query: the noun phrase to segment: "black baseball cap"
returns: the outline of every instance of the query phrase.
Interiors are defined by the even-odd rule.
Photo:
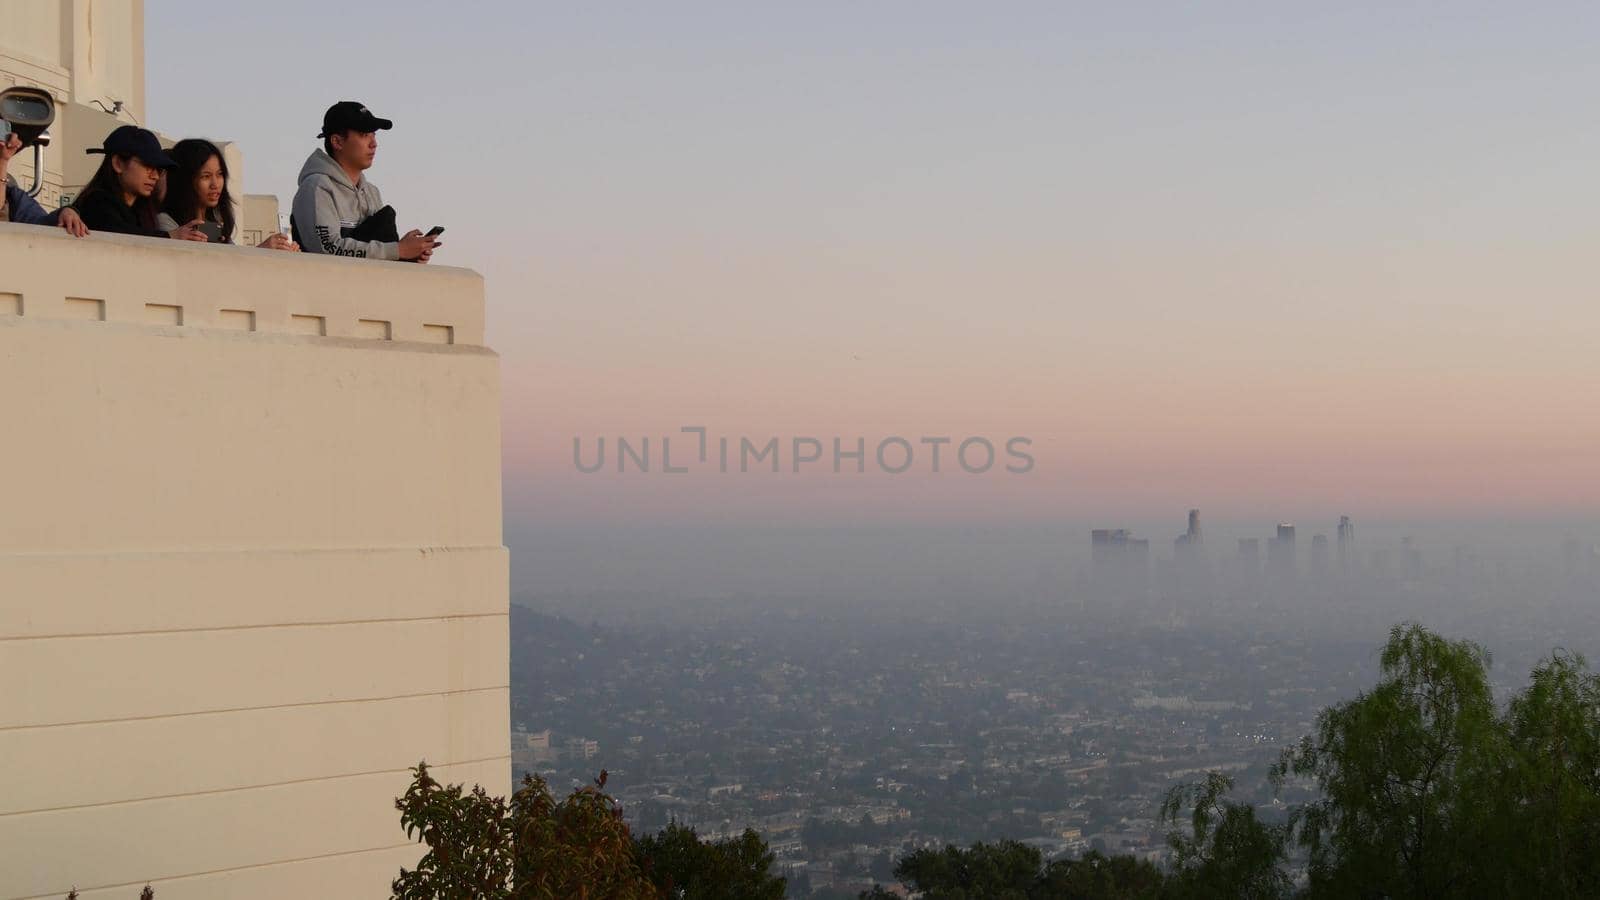
[[[322,131],[317,137],[325,138],[335,134],[342,134],[349,131],[364,133],[392,129],[393,123],[389,120],[376,117],[367,107],[356,101],[341,101],[330,107],[324,115]]]
[[[88,148],[86,154],[103,154],[135,157],[145,164],[154,168],[171,168],[176,166],[176,162],[163,150],[159,141],[151,131],[132,125],[122,125],[115,129],[104,139],[102,148]]]

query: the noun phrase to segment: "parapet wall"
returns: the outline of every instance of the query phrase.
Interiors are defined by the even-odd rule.
[[[483,344],[483,282],[467,271],[99,235],[77,241],[54,229],[0,224],[0,662],[0,756],[9,786],[0,799],[0,898],[60,898],[75,884],[84,900],[133,897],[150,880],[161,899],[385,896],[391,878],[420,854],[401,831],[392,801],[408,784],[407,767],[426,757],[444,779],[509,790],[507,556],[501,537],[498,360]]]

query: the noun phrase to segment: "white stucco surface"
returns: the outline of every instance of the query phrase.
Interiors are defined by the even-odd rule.
[[[149,880],[162,899],[386,896],[390,879],[420,852],[402,833],[392,801],[408,784],[407,767],[425,757],[443,779],[509,791],[507,557],[501,534],[498,358],[483,345],[483,282],[469,271],[97,235],[79,242],[56,230],[0,224],[0,761],[8,783],[0,801],[0,899],[61,897],[75,884],[84,900],[131,897]]]

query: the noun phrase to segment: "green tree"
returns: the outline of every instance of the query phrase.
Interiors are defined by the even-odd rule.
[[[1509,865],[1502,885],[1507,895],[1524,891],[1546,897],[1571,898],[1600,896],[1600,677],[1589,671],[1582,656],[1557,652],[1534,669],[1529,686],[1510,702],[1504,719],[1510,751],[1505,787],[1498,805],[1498,819],[1505,827],[1496,841]]]
[[[1473,642],[1447,640],[1412,623],[1394,627],[1380,657],[1380,681],[1375,688],[1320,713],[1314,733],[1285,753],[1272,773],[1277,786],[1289,775],[1313,779],[1323,797],[1304,806],[1292,821],[1299,841],[1309,852],[1310,896],[1420,898],[1492,894],[1491,878],[1485,878],[1484,861],[1497,849],[1489,845],[1492,799],[1500,790],[1504,743],[1487,677],[1489,653]]]
[[[924,893],[927,900],[1028,900],[1040,876],[1041,856],[1038,850],[1015,841],[1004,840],[992,844],[980,842],[964,849],[949,845],[941,849],[922,849],[903,857],[895,868],[895,877],[915,891]]]
[[[1108,856],[1092,850],[1079,859],[1054,861],[1047,866],[1032,897],[1036,900],[1152,900],[1166,896],[1167,878],[1161,869],[1149,861],[1126,855]]]
[[[425,763],[419,763],[407,793],[395,802],[407,835],[429,847],[414,870],[403,869],[391,886],[394,900],[545,900],[549,898],[588,900],[645,900],[658,896],[655,886],[641,874],[627,826],[613,800],[602,792],[603,782],[581,788],[559,803],[553,799],[544,780],[528,775],[510,802],[489,796],[480,786],[466,792],[460,785],[441,785],[429,773]]]
[[[771,873],[774,856],[758,833],[748,829],[738,837],[716,842],[701,841],[692,828],[671,822],[662,832],[639,839],[635,848],[641,869],[665,897],[687,900],[783,900],[787,887],[786,880]]]
[[[1175,829],[1166,835],[1173,852],[1174,872],[1171,890],[1181,897],[1206,900],[1273,900],[1290,895],[1292,882],[1281,867],[1285,859],[1290,829],[1285,825],[1272,825],[1259,821],[1254,806],[1225,799],[1224,795],[1234,786],[1231,777],[1211,772],[1204,782],[1176,787],[1169,792],[1161,808],[1161,819],[1176,823],[1185,809],[1191,810],[1188,833]]]
[[[414,779],[406,794],[395,802],[407,837],[424,843],[428,848],[414,870],[403,869],[390,888],[395,900],[429,900],[436,897],[483,898],[487,900],[510,898],[511,854],[511,824],[505,799],[490,797],[480,786],[466,792],[462,785],[442,785],[431,776],[425,761],[413,769]]]
[[[1057,860],[1042,868],[1040,851],[1014,841],[1001,841],[993,844],[977,843],[965,849],[953,846],[915,851],[900,860],[894,875],[913,890],[922,892],[926,900],[1134,900],[1156,900],[1170,895],[1162,893],[1168,879],[1155,864],[1129,856],[1109,857],[1094,851],[1077,860]],[[859,894],[860,900],[885,900],[896,895],[877,885],[872,890]]]
[[[648,900],[659,895],[638,865],[632,836],[619,806],[604,791],[605,771],[596,783],[578,789],[565,799],[556,803],[543,780],[529,775],[511,799],[514,900],[569,898],[576,900]]]

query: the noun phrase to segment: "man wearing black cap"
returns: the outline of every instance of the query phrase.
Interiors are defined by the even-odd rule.
[[[326,110],[322,131],[323,147],[313,152],[300,171],[291,217],[297,241],[306,252],[377,259],[428,262],[437,242],[414,229],[401,238],[393,226],[393,210],[384,205],[378,188],[362,175],[372,165],[377,147],[376,131],[392,129],[392,121],[377,117],[356,101],[341,101]]]

